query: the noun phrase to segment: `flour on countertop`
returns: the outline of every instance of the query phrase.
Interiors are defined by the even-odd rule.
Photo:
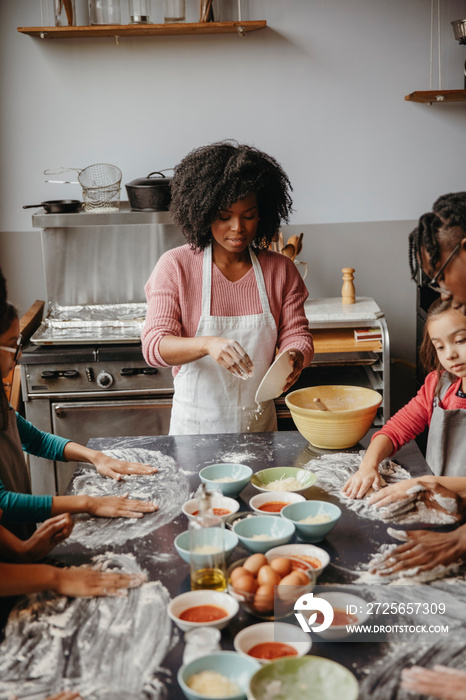
[[[84,467],[84,473],[78,476],[73,483],[74,493],[95,496],[122,495],[128,493],[128,498],[155,502],[159,507],[158,511],[146,514],[141,518],[101,518],[80,514],[75,519],[75,525],[69,539],[93,550],[100,550],[109,540],[117,547],[129,540],[145,536],[168,523],[178,516],[182,505],[189,498],[189,483],[186,474],[178,470],[175,459],[160,452],[135,448],[125,449],[104,450],[105,453],[113,457],[133,462],[148,463],[158,468],[158,473],[149,475],[125,475],[124,480],[118,481],[103,477],[92,467]]]
[[[360,570],[355,572],[357,576],[355,583],[379,583],[392,585],[420,584],[444,578],[458,572],[461,566],[461,562],[456,562],[446,565],[438,565],[430,570],[420,571],[417,567],[399,572],[392,572],[388,569],[384,569],[387,573],[384,575],[372,570],[377,568],[382,562],[399,544],[383,544],[367,564]]]
[[[456,499],[436,494],[432,496],[441,509],[436,509],[429,507],[422,499],[428,490],[421,484],[417,484],[406,492],[406,498],[397,501],[385,507],[380,507],[380,514],[382,520],[401,524],[420,523],[440,525],[447,524],[452,524],[456,522],[457,504]]]
[[[80,598],[72,599],[47,592],[22,597],[9,616],[4,640],[0,647],[0,699],[15,695],[19,698],[43,698],[65,689],[79,691],[86,700],[130,700],[157,700],[166,696],[165,684],[158,676],[167,674],[160,666],[171,644],[171,623],[166,610],[171,596],[158,580],[129,590],[126,597]],[[104,554],[93,559],[94,564],[103,570],[141,573],[140,567],[131,555]]]

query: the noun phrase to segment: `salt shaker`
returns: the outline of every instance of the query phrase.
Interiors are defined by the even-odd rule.
[[[221,634],[219,629],[212,627],[199,627],[201,628],[192,629],[186,632],[184,636],[185,643],[185,647],[183,655],[183,665],[195,659],[210,653],[221,650],[220,644]]]
[[[343,275],[342,298],[342,303],[346,305],[349,304],[354,304],[356,301],[355,290],[354,281],[353,283],[355,268],[346,267],[342,269]]]

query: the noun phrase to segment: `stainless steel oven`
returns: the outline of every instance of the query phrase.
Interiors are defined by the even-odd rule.
[[[33,225],[40,228],[47,293],[46,315],[40,327],[24,350],[21,361],[22,389],[26,419],[42,430],[66,437],[85,445],[91,437],[150,435],[168,434],[173,392],[172,370],[151,368],[144,361],[141,350],[140,337],[145,315],[144,285],[160,255],[167,250],[185,242],[181,232],[172,223],[168,212],[131,212],[123,205],[121,212],[109,214],[80,212],[75,214],[33,215]],[[57,463],[31,456],[29,460],[33,493],[64,493],[76,464]]]

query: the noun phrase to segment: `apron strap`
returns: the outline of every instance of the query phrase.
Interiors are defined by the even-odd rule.
[[[212,276],[212,245],[211,243],[204,249],[203,258],[202,300],[201,311],[203,317],[211,317],[211,298]],[[254,271],[263,314],[271,314],[269,302],[266,290],[265,283],[261,267],[254,252],[249,245],[249,253]]]

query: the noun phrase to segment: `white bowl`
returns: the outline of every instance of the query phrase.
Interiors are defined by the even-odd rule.
[[[239,502],[232,498],[214,492],[211,502],[213,508],[224,509],[230,512],[220,516],[225,521],[232,515],[238,511],[240,506]],[[182,512],[188,517],[189,521],[195,517],[194,513],[199,512],[199,503],[197,498],[192,498],[184,503],[182,507]]]
[[[248,551],[252,553],[264,553],[272,547],[290,542],[295,532],[294,524],[282,518],[274,518],[264,515],[256,515],[250,519],[244,518],[234,523],[233,527],[233,531],[237,536],[242,546]],[[260,539],[260,537],[267,537],[267,539]],[[286,527],[282,527],[283,523],[285,523]]]
[[[250,499],[249,504],[252,510],[261,515],[279,516],[281,511],[274,512],[261,510],[260,507],[267,503],[276,502],[287,504],[300,502],[305,500],[304,496],[293,492],[282,492],[268,491],[257,494]]]
[[[351,633],[346,626],[352,624],[356,625],[363,624],[367,620],[369,616],[367,612],[367,604],[365,600],[355,595],[344,592],[335,592],[320,592],[315,594],[315,598],[319,597],[327,601],[332,605],[333,609],[340,609],[346,612],[346,606],[355,606],[356,610],[355,615],[358,620],[341,625],[332,625],[328,628],[320,632],[314,632],[323,639],[330,640],[340,640],[348,637]]]
[[[268,559],[279,557],[291,557],[299,559],[312,568],[317,577],[330,562],[330,555],[323,549],[311,544],[286,544],[268,550],[265,554]],[[317,566],[317,561],[320,562],[320,566]]]
[[[240,691],[234,695],[229,695],[227,700],[246,700],[246,696],[248,689],[250,679],[255,672],[261,668],[260,664],[251,657],[246,657],[233,651],[219,651],[197,658],[190,662],[181,666],[177,674],[177,679],[185,697],[189,700],[220,700],[218,696],[206,695],[193,690],[186,684],[191,676],[206,671],[213,671],[218,673],[235,683],[239,686]]]
[[[181,630],[186,631],[194,628],[205,627],[215,627],[222,630],[238,612],[239,608],[239,604],[233,597],[226,593],[217,591],[207,590],[196,590],[187,592],[179,595],[172,599],[168,607],[168,615]],[[192,622],[180,619],[180,615],[186,610],[200,605],[213,605],[224,609],[227,613],[227,615],[218,620],[207,622]]]
[[[207,466],[200,470],[199,475],[201,482],[205,483],[209,488],[216,490],[220,489],[224,496],[235,497],[244,489],[251,479],[253,472],[249,466],[238,463],[219,463]],[[233,481],[222,481],[222,479],[233,479]]]
[[[310,635],[295,625],[278,622],[265,622],[249,626],[241,630],[234,638],[234,648],[238,653],[249,656],[248,652],[252,649],[255,645],[268,642],[278,642],[286,644],[292,647],[296,650],[296,656],[302,656],[306,654],[311,650],[312,642]],[[270,663],[270,660],[262,659],[252,656],[261,663]]]

